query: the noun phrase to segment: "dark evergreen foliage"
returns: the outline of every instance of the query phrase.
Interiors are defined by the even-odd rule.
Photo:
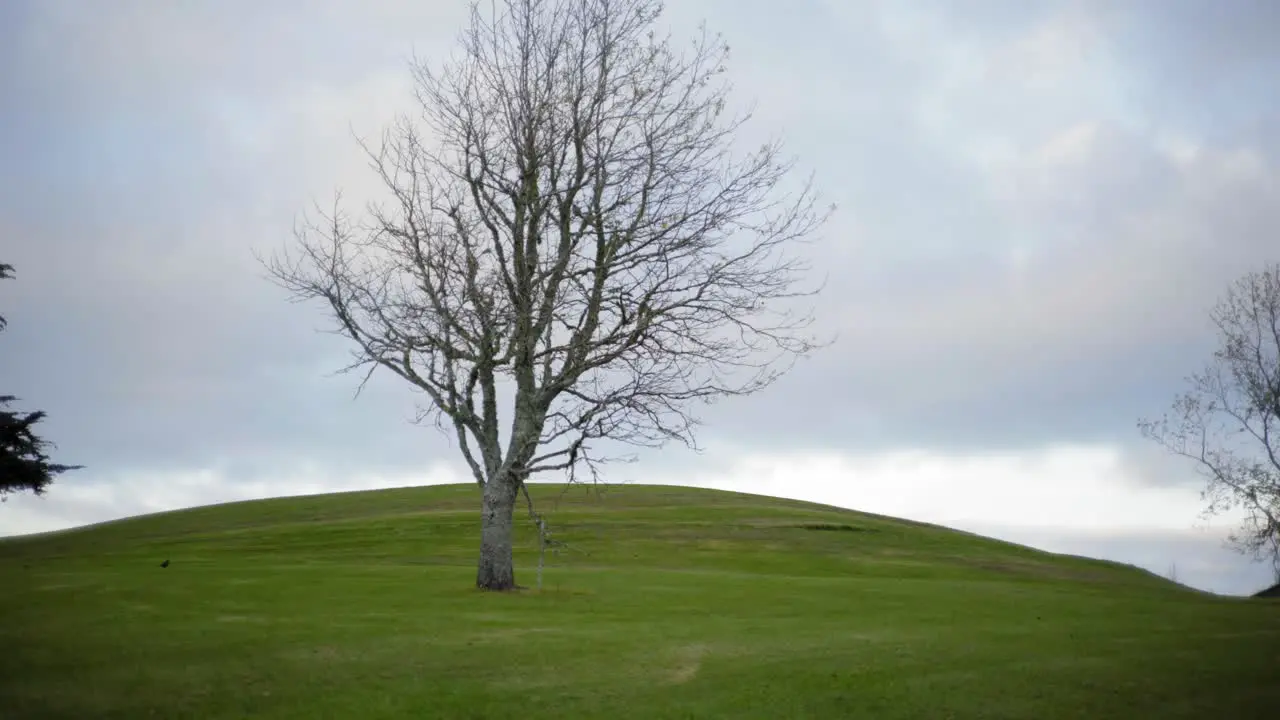
[[[52,463],[46,451],[52,444],[37,435],[33,427],[47,415],[43,411],[23,412],[8,409],[17,398],[9,395],[0,395],[0,499],[10,493],[28,490],[41,495],[57,474],[82,467]],[[11,279],[13,275],[13,266],[0,263],[0,279]],[[0,315],[0,331],[7,327],[6,319]]]

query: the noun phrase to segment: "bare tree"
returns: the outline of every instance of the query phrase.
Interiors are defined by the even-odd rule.
[[[1170,412],[1158,421],[1144,420],[1138,424],[1143,434],[1178,455],[1191,459],[1208,484],[1204,492],[1208,515],[1241,508],[1247,517],[1241,527],[1230,536],[1233,546],[1259,559],[1270,559],[1280,582],[1280,263],[1238,279],[1210,314],[1218,330],[1219,346],[1213,361],[1202,371],[1189,378],[1190,390],[1177,397]]]
[[[451,432],[482,493],[478,587],[502,591],[516,587],[512,559],[513,508],[531,475],[586,470],[594,481],[614,446],[657,447],[673,439],[694,445],[692,404],[761,391],[818,344],[806,332],[811,318],[791,301],[817,292],[797,287],[807,266],[785,251],[813,234],[824,220],[808,182],[785,190],[791,166],[775,140],[747,153],[735,151],[735,133],[751,115],[726,113],[728,86],[721,78],[729,48],[704,30],[683,53],[654,30],[662,8],[654,0],[504,0],[484,11],[474,4],[459,55],[439,72],[414,64],[419,117],[403,117],[384,132],[379,148],[362,144],[391,199],[369,207],[369,221],[354,223],[336,207],[297,232],[297,248],[266,263],[274,279],[300,299],[322,299],[356,349],[349,370],[385,368],[421,391],[429,401],[420,416]]]

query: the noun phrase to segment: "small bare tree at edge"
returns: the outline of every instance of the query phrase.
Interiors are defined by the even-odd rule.
[[[652,0],[504,0],[485,13],[474,4],[458,57],[439,71],[415,64],[416,97],[427,132],[406,116],[386,130],[379,147],[363,146],[392,200],[370,206],[368,221],[353,223],[336,207],[296,232],[296,248],[265,263],[275,281],[302,300],[323,300],[355,348],[350,370],[389,370],[429,398],[421,417],[450,432],[481,491],[481,523],[477,586],[495,591],[516,588],[512,556],[513,511],[527,480],[539,473],[589,474],[594,481],[613,446],[658,447],[672,440],[694,445],[692,404],[761,391],[819,344],[807,333],[811,318],[790,302],[817,292],[797,287],[807,267],[786,251],[814,234],[824,220],[808,182],[785,191],[791,165],[775,141],[743,154],[734,149],[735,132],[750,116],[726,113],[727,85],[721,79],[729,48],[704,32],[682,53],[654,30],[662,8]]]
[[[1206,480],[1207,513],[1214,514],[1234,509],[1244,510],[1245,520],[1229,540],[1238,550],[1272,562],[1276,580],[1280,582],[1280,263],[1247,275],[1234,284],[1210,314],[1218,330],[1219,346],[1207,368],[1189,378],[1190,389],[1176,398],[1170,411],[1161,419],[1139,421],[1141,433],[1178,455],[1189,459]]]

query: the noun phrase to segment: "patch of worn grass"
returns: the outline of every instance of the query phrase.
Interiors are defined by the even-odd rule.
[[[543,590],[501,595],[473,591],[478,493],[465,485],[236,503],[144,517],[69,532],[0,542],[0,718],[561,718],[565,717],[678,718],[1130,718],[1274,718],[1280,695],[1280,602],[1212,597],[1122,565],[1050,554],[941,528],[799,502],[684,488],[623,486],[600,498],[575,489],[549,513],[558,536],[573,549],[550,560]],[[532,533],[521,526],[520,581],[533,583]],[[544,486],[536,494],[549,509],[560,489]]]

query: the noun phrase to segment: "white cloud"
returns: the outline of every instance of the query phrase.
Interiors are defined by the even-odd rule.
[[[1105,532],[1181,530],[1196,523],[1203,508],[1196,489],[1183,486],[1152,486],[1133,476],[1132,467],[1119,448],[1106,446],[1066,445],[1035,450],[947,455],[921,448],[855,455],[837,452],[761,453],[717,447],[709,451],[719,462],[699,474],[685,477],[674,470],[668,482],[811,500],[870,512],[960,527],[983,525],[1035,528],[1048,531]],[[648,473],[639,468],[630,475],[637,482],[650,482]]]
[[[42,496],[23,494],[11,496],[0,506],[0,536],[29,534],[70,528],[121,518],[224,502],[338,492],[455,483],[467,481],[452,465],[436,462],[420,473],[357,473],[339,478],[319,467],[300,467],[293,473],[245,482],[216,469],[168,473],[154,472],[80,482],[69,476],[60,479]]]

